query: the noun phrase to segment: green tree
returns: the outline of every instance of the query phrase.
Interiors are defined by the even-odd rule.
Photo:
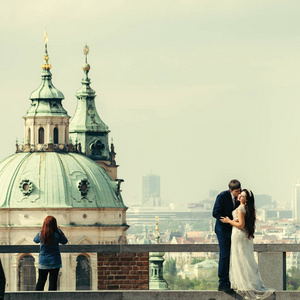
[[[293,267],[292,268],[288,270],[287,275],[287,290],[298,290],[298,289],[300,285],[300,270],[298,269],[299,268]]]
[[[181,276],[177,276],[174,282],[174,289],[177,290],[193,290],[194,288],[194,283],[188,278],[183,279]]]
[[[192,265],[196,264],[205,260],[204,258],[198,259],[200,258],[196,258],[194,257],[191,262]]]
[[[171,275],[173,277],[177,275],[176,262],[176,260],[171,258],[171,259],[166,260],[164,263],[163,270],[164,270],[164,274],[167,273]]]
[[[218,284],[218,279],[217,277],[212,279],[198,279],[194,278],[191,280],[188,278],[183,279],[180,275],[175,276],[171,276],[168,272],[164,277],[164,278],[167,282],[171,290],[217,290]]]
[[[172,290],[174,290],[174,283],[176,276],[172,276],[168,273],[166,274],[164,274],[164,278],[168,284],[169,288]]]

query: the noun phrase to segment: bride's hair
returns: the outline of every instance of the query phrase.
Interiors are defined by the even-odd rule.
[[[252,191],[245,189],[243,189],[242,192],[245,192],[247,201],[245,204],[246,213],[245,216],[245,228],[247,235],[247,236],[249,239],[254,238],[255,227],[256,215],[255,207],[254,198]]]

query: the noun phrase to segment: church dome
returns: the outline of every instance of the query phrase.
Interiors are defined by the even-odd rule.
[[[0,162],[0,208],[70,208],[74,207],[81,208],[125,208],[120,192],[119,182],[113,181],[104,169],[92,160],[81,154],[75,153],[35,152],[26,152],[13,154]]]

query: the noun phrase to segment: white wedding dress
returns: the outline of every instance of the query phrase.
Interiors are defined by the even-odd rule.
[[[229,274],[231,286],[235,291],[246,299],[265,299],[274,293],[275,290],[266,289],[262,281],[258,266],[254,256],[253,240],[248,238],[244,229],[239,229],[233,226],[232,231],[231,245],[230,266]],[[245,215],[246,211],[243,205],[241,205],[235,210],[233,212],[233,218],[237,220],[237,210],[241,210]]]

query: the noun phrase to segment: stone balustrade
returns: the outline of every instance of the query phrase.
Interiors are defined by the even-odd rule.
[[[254,249],[258,254],[258,263],[263,280],[266,286],[277,290],[276,295],[276,299],[293,299],[300,298],[300,291],[285,292],[286,286],[286,252],[300,252],[300,248],[298,244],[255,244]],[[105,253],[111,254],[126,253],[146,253],[145,257],[149,257],[149,253],[154,252],[219,252],[218,244],[182,244],[178,245],[174,244],[153,244],[149,245],[139,244],[132,245],[124,244],[117,245],[64,245],[59,247],[62,253],[101,253],[102,257]],[[126,299],[131,297],[135,295],[134,299],[160,299],[173,299],[180,291],[140,291],[140,293],[135,293],[139,291],[133,291],[129,292],[123,291],[111,291],[111,295],[106,299]],[[39,245],[0,245],[0,253],[39,253]],[[199,293],[201,293],[201,299],[227,299],[227,294],[223,296],[223,292],[211,291],[182,291],[185,296],[179,299],[193,299],[194,296],[199,299]],[[22,300],[29,299],[41,299],[35,298],[31,294],[30,298],[26,298],[26,293],[34,294],[38,292],[9,292],[6,299],[20,299],[23,293]],[[103,293],[104,300],[107,294],[106,291],[91,291],[86,295],[85,299],[96,299],[96,294]],[[67,294],[78,294],[82,292],[66,292],[64,299],[68,299]],[[237,295],[228,297],[228,299],[239,299]],[[50,293],[45,292],[44,297],[48,293],[50,298],[42,298],[45,299],[53,299]],[[74,295],[69,299],[77,299]],[[9,298],[10,296],[14,295],[14,298]],[[128,293],[133,293],[131,296]]]

